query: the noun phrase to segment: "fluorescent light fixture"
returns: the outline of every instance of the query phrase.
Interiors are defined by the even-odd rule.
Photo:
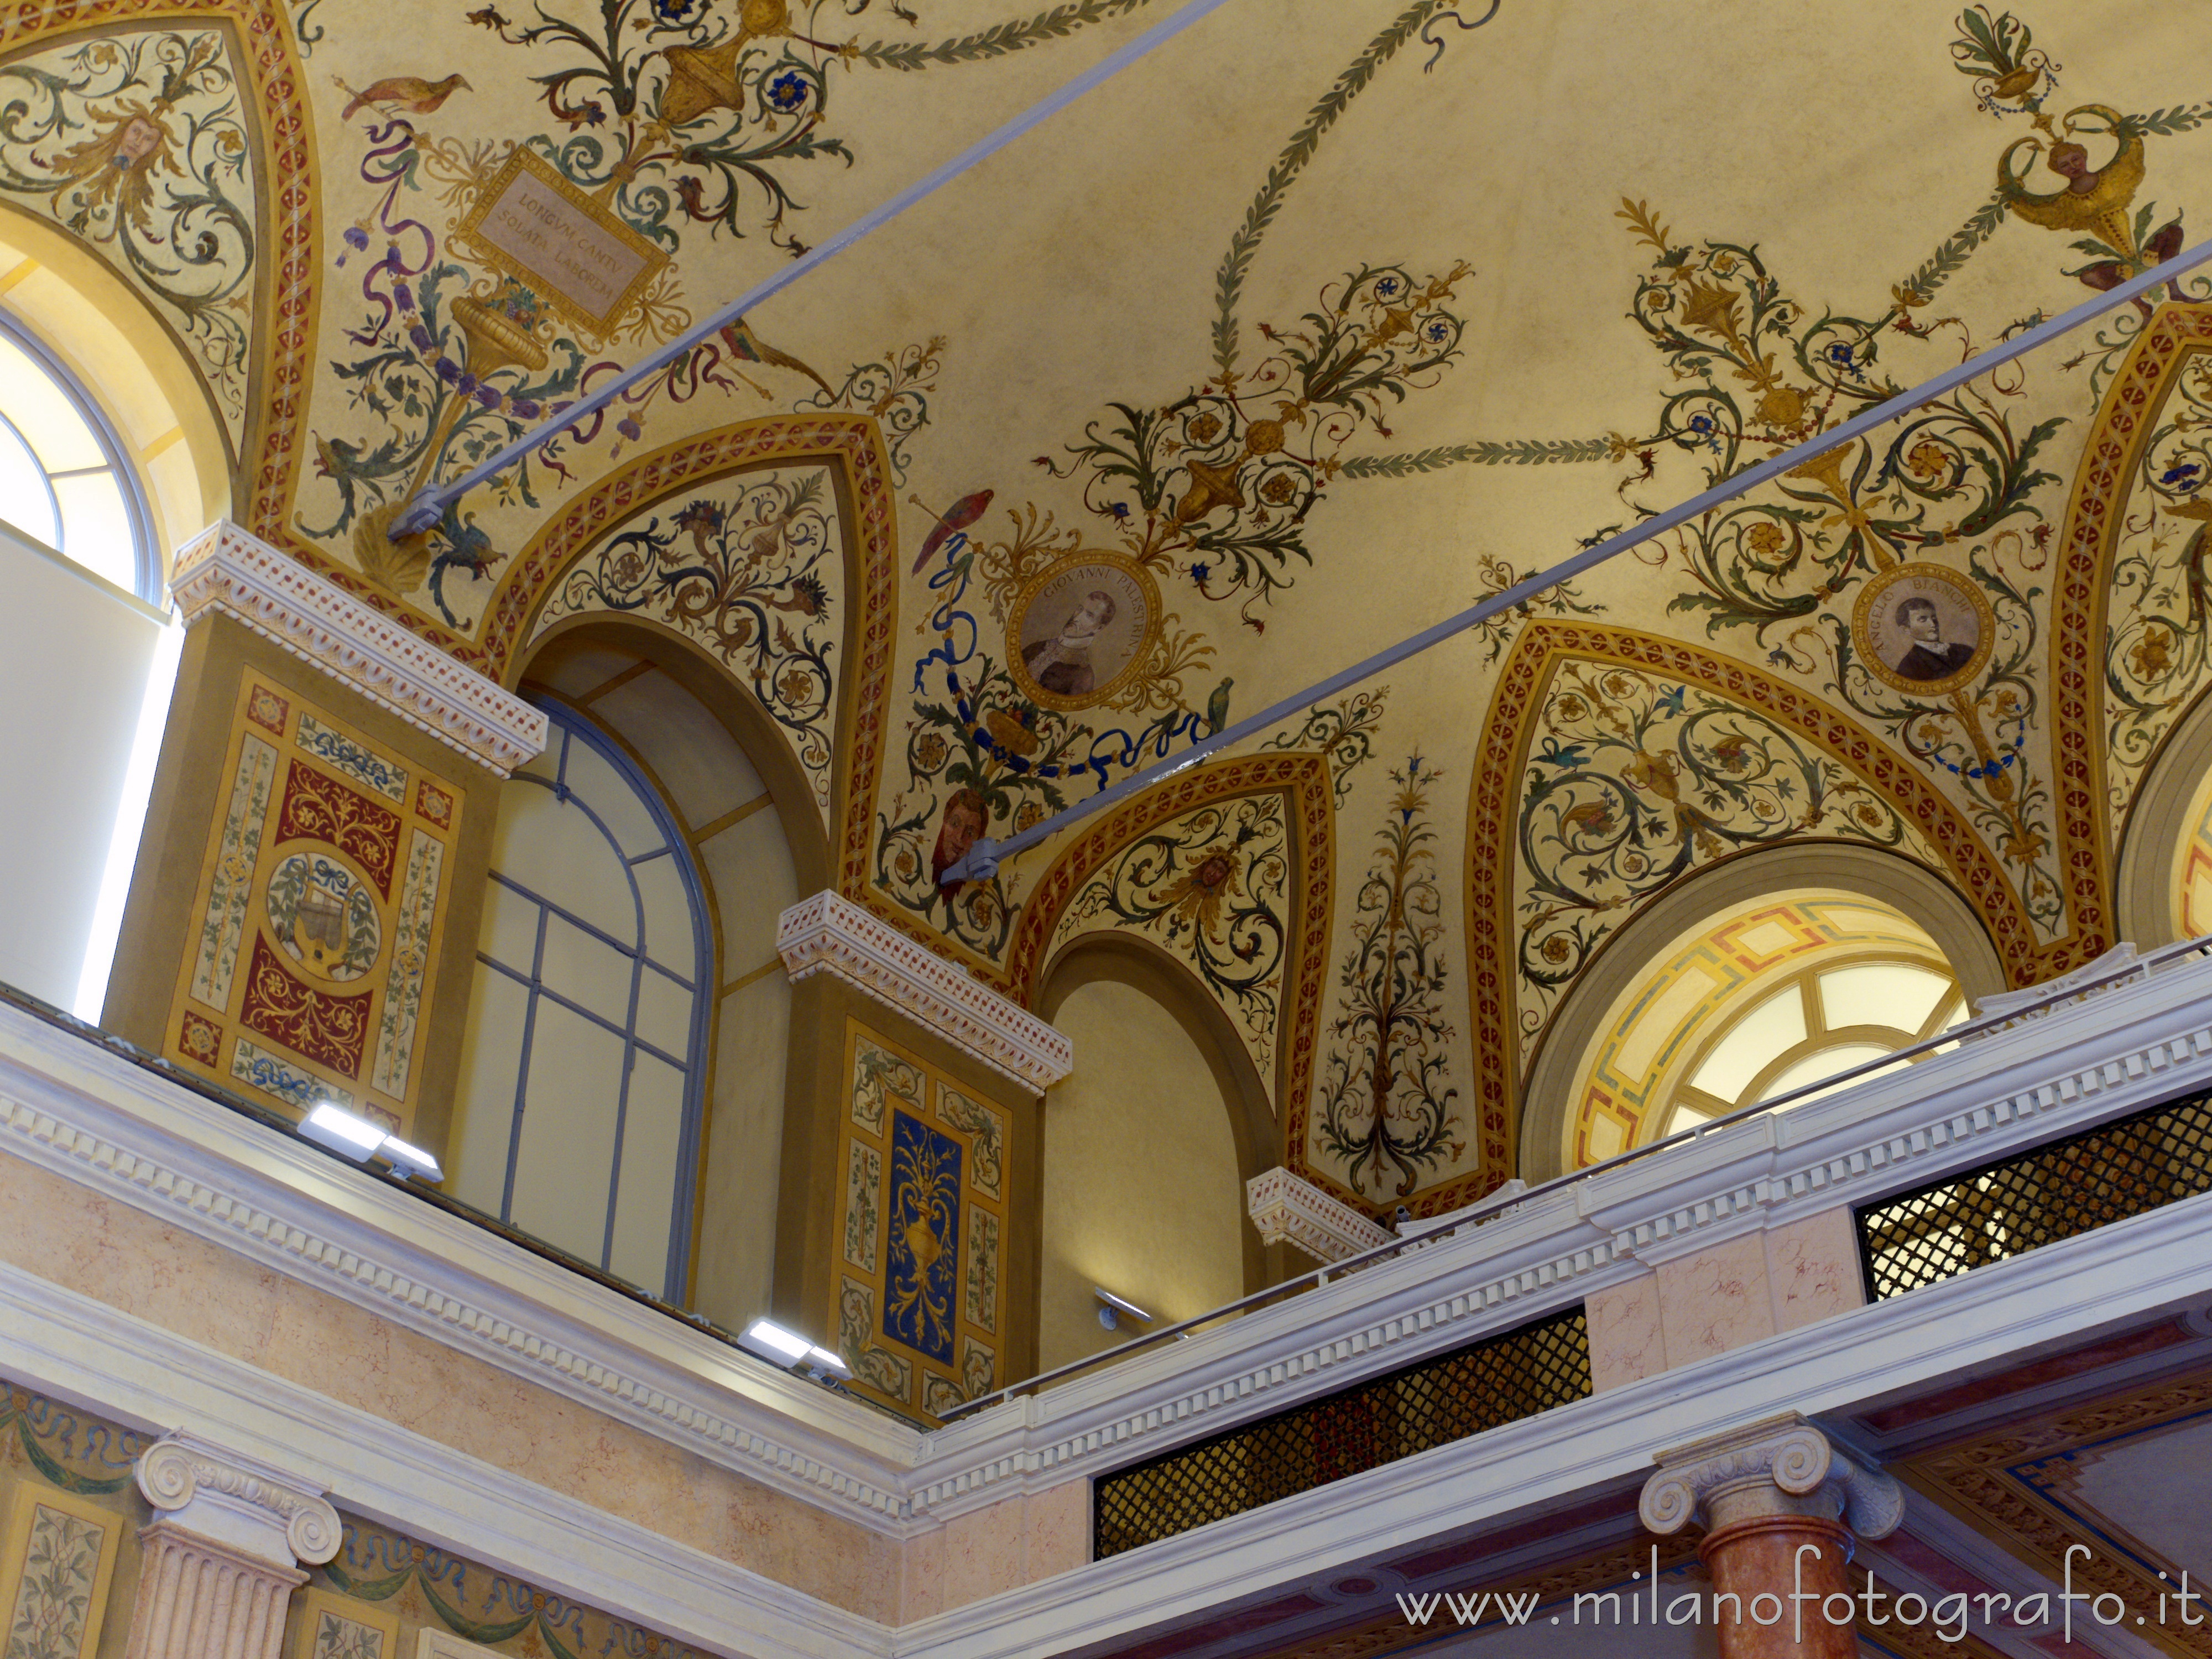
[[[356,1162],[364,1162],[375,1152],[387,1137],[382,1128],[331,1103],[325,1102],[317,1104],[299,1127],[301,1134]]]
[[[1101,1304],[1098,1312],[1099,1323],[1109,1331],[1118,1328],[1120,1317],[1125,1315],[1148,1324],[1153,1322],[1156,1316],[1130,1301],[1101,1287],[1093,1285],[1093,1294]]]
[[[416,1177],[433,1182],[442,1182],[442,1170],[435,1156],[387,1133],[374,1155],[384,1158],[390,1164],[393,1174],[401,1178]]]
[[[811,1346],[808,1352],[808,1363],[816,1372],[842,1378],[852,1376],[851,1368],[836,1354],[817,1346]]]
[[[299,1126],[301,1134],[356,1162],[365,1163],[372,1157],[383,1158],[399,1178],[418,1177],[434,1182],[442,1181],[442,1170],[434,1155],[387,1133],[381,1127],[329,1101],[318,1103]]]
[[[738,1340],[742,1346],[789,1369],[806,1359],[814,1348],[808,1340],[765,1319],[756,1320]]]

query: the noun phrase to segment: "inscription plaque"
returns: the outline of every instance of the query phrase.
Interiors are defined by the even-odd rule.
[[[529,285],[569,319],[601,336],[607,335],[668,262],[665,252],[565,179],[548,163],[530,150],[518,149],[481,193],[458,229],[501,272]]]

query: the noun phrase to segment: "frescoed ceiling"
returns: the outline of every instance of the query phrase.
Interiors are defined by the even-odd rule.
[[[1515,1172],[1518,1079],[1584,968],[1646,901],[1690,873],[1787,839],[1869,844],[1932,868],[1975,906],[2015,984],[2076,967],[2114,943],[2111,872],[2130,802],[2161,739],[2212,676],[2203,618],[2212,282],[2193,278],[1657,541],[1197,774],[1206,782],[951,892],[934,878],[979,833],[1004,836],[1504,586],[2176,252],[2212,201],[2212,125],[2188,10],[2096,1],[1952,9],[1897,0],[1638,12],[1588,3],[1236,0],[402,544],[383,532],[414,487],[454,474],[908,185],[1168,14],[1167,0],[462,0],[395,9],[360,0],[75,0],[0,21],[0,78],[27,112],[0,133],[0,200],[81,236],[147,295],[239,444],[238,517],[464,658],[512,681],[553,621],[597,608],[687,634],[784,732],[813,785],[843,890],[1017,995],[1087,931],[1139,929],[1223,1005],[1276,1101],[1291,1166],[1371,1208],[1462,1203]]]

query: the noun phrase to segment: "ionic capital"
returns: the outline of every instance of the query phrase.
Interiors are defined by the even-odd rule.
[[[1709,1531],[1737,1521],[1776,1515],[1809,1515],[1840,1520],[1862,1540],[1884,1538],[1900,1523],[1904,1504],[1902,1489],[1888,1474],[1839,1450],[1821,1431],[1793,1412],[1658,1455],[1659,1469],[1647,1480],[1638,1505],[1645,1527],[1660,1534],[1675,1534],[1694,1521]]]
[[[319,1565],[333,1558],[343,1539],[339,1516],[320,1491],[266,1465],[179,1431],[166,1437],[143,1453],[136,1466],[137,1485],[172,1532],[192,1534],[279,1568]]]

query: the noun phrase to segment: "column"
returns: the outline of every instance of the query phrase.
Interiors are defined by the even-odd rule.
[[[1784,1659],[1784,1656],[1856,1659],[1859,1651],[1846,1569],[1856,1540],[1886,1537],[1903,1517],[1903,1494],[1893,1479],[1840,1452],[1820,1431],[1793,1413],[1661,1454],[1640,1498],[1639,1513],[1645,1526],[1663,1536],[1696,1522],[1705,1528],[1698,1552],[1711,1577],[1721,1659]]]
[[[179,1431],[150,1446],[136,1464],[137,1486],[158,1514],[139,1534],[144,1555],[125,1659],[277,1659],[291,1592],[307,1577],[297,1564],[317,1565],[332,1559],[342,1538],[338,1516],[319,1492],[265,1465]]]

